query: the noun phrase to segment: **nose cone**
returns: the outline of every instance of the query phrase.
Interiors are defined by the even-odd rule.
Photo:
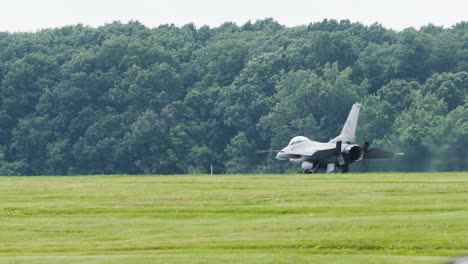
[[[275,158],[279,160],[287,160],[286,154],[282,151],[282,150],[278,152]]]

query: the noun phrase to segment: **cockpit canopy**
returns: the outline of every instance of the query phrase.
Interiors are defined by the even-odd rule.
[[[310,139],[306,137],[302,136],[297,136],[293,138],[292,138],[288,145],[288,146],[296,144],[302,142],[306,141],[310,141]]]

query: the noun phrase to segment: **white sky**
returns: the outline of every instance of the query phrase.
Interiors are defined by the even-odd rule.
[[[271,17],[281,24],[288,26],[302,25],[327,19],[348,19],[354,22],[358,21],[367,25],[377,22],[388,28],[399,30],[409,27],[418,28],[429,23],[445,27],[449,27],[458,22],[468,20],[468,0],[346,0],[217,0],[171,0],[167,1],[159,0],[133,0],[129,1],[119,0],[2,0],[0,6],[0,31],[35,31],[39,29],[58,27],[80,23],[96,27],[117,20],[124,22],[131,20],[137,20],[147,26],[152,28],[162,24],[173,24],[180,26],[191,22],[198,26],[207,25],[214,27],[228,21],[241,25],[249,20],[253,21],[264,18]]]

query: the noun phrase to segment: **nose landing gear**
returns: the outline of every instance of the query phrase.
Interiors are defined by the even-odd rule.
[[[302,168],[303,168],[303,172],[304,174],[308,174],[315,173],[319,168],[319,164],[318,162],[312,163],[314,164],[307,162],[307,163],[311,165],[307,166],[304,166],[304,162]]]

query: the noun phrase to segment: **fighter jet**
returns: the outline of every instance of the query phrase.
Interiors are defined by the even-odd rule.
[[[340,134],[326,143],[313,141],[304,136],[297,136],[291,139],[288,145],[277,153],[276,159],[281,160],[288,160],[295,165],[302,167],[304,173],[314,173],[325,169],[327,173],[334,172],[348,172],[350,163],[364,161],[371,159],[384,158],[391,158],[397,155],[403,155],[403,153],[396,153],[389,151],[376,148],[369,148],[370,143],[366,141],[362,146],[355,144],[355,133],[361,104],[355,103],[352,107]]]

